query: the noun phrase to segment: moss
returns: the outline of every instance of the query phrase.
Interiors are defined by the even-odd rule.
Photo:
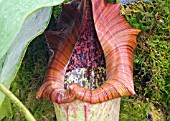
[[[141,118],[150,115],[154,117],[153,113],[149,113],[149,109],[153,106],[150,105],[149,108],[143,108],[147,104],[153,104],[154,109],[162,116],[161,120],[170,120],[170,115],[169,113],[170,107],[167,106],[170,105],[170,84],[168,80],[170,80],[170,55],[167,53],[170,53],[169,43],[170,37],[170,5],[168,1],[158,1],[155,3],[147,2],[149,3],[144,3],[140,1],[136,4],[126,5],[122,6],[121,12],[126,18],[129,22],[131,26],[141,29],[142,31],[138,37],[137,42],[137,47],[135,51],[134,69],[134,73],[135,89],[137,94],[132,98],[125,98],[122,102],[120,117],[121,120],[128,120],[124,117],[124,113],[129,112],[135,114],[133,118],[134,121],[139,119],[146,120],[146,119]],[[142,107],[134,111],[134,103],[138,103],[139,101],[142,102]],[[131,105],[128,108],[127,105]],[[137,111],[139,113],[134,113]],[[125,115],[130,115],[128,113]],[[133,100],[133,102],[130,101]]]
[[[43,35],[42,35],[38,37],[29,45],[29,46],[25,57],[23,61],[19,71],[16,77],[14,82],[12,83],[11,90],[23,103],[30,111],[35,117],[38,121],[55,121],[55,114],[52,102],[46,99],[36,100],[35,97],[37,92],[39,88],[42,83],[46,70],[49,58],[47,46]],[[12,104],[12,110],[13,114],[11,117],[7,117],[6,116],[5,121],[25,121],[25,117],[24,116],[14,104]]]

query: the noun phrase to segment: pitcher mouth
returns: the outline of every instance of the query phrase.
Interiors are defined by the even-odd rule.
[[[100,86],[105,82],[106,76],[106,66],[104,54],[95,29],[93,17],[91,1],[90,0],[86,0],[84,3],[84,10],[82,18],[82,26],[80,34],[73,50],[72,54],[66,67],[65,77],[64,82],[64,88],[67,89],[68,89],[70,84],[75,83],[76,83],[83,87],[87,89],[93,90]]]
[[[37,98],[45,97],[57,103],[65,103],[75,99],[76,98],[83,101],[91,103],[97,103],[113,99],[113,98],[135,94],[133,86],[133,52],[136,46],[136,37],[140,30],[132,28],[120,13],[120,4],[115,4],[115,5],[104,2],[104,0],[72,0],[74,1],[64,4],[63,5],[63,10],[57,22],[60,26],[54,31],[46,31],[46,38],[50,48],[54,53],[54,55],[50,63],[49,68],[46,75],[44,84],[41,86],[40,90],[37,95]],[[86,84],[91,83],[90,78],[88,71],[92,69],[95,73],[95,74],[100,76],[96,79],[97,75],[93,77],[99,82],[86,87],[89,89],[84,88]],[[87,69],[87,74],[86,81],[80,82],[81,78],[80,76],[81,74],[76,77],[79,71],[81,72],[83,68]],[[99,68],[107,69],[99,74],[98,72]],[[73,84],[76,82],[75,77],[79,81],[78,84]],[[94,46],[86,46],[90,43],[90,44]],[[94,49],[95,46],[98,49]],[[75,78],[69,78],[73,76]],[[105,79],[101,79],[102,76]]]

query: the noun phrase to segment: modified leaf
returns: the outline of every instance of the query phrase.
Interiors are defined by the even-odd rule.
[[[50,48],[54,51],[54,55],[49,66],[44,82],[39,91],[37,95],[37,98],[45,97],[57,103],[64,103],[72,101],[76,98],[85,102],[92,103],[97,103],[102,102],[123,96],[134,95],[135,93],[133,85],[133,53],[136,46],[136,38],[140,30],[132,28],[129,24],[120,13],[120,4],[109,4],[102,0],[73,0],[73,1],[63,5],[63,11],[60,16],[57,25],[57,30],[55,31],[46,32],[46,37],[48,41]],[[105,67],[106,62],[106,80],[104,77],[104,71],[101,77],[99,72],[95,70],[101,67]],[[67,89],[67,85],[64,90],[64,83],[65,80],[69,86],[69,90],[65,90]],[[94,85],[95,88],[91,91],[91,86],[85,86],[87,85]],[[91,79],[90,74],[94,75],[95,80]],[[84,71],[88,70],[87,73],[83,74],[82,69],[84,69]],[[99,41],[101,45],[101,49],[99,46],[96,41]],[[102,48],[103,50],[105,60],[103,59]],[[105,83],[99,79],[104,78]],[[76,28],[81,26],[81,31]],[[70,76],[70,81],[66,76]],[[82,18],[76,21],[78,17]],[[71,21],[68,21],[69,16]],[[71,12],[74,10],[75,12]],[[75,16],[76,11],[77,13]]]
[[[74,0],[63,5],[63,11],[59,17],[56,31],[47,31],[46,36],[50,49],[52,49],[54,53],[50,63],[43,83],[37,95],[37,98],[47,98],[54,102],[57,118],[62,121],[69,120],[87,120],[102,121],[106,118],[109,121],[118,120],[119,107],[120,101],[119,97],[131,95],[135,94],[133,82],[133,52],[136,46],[136,38],[140,30],[132,28],[120,13],[120,4],[111,4],[107,3],[103,0]],[[105,76],[105,70],[106,72],[106,79]],[[104,55],[104,60],[102,55]]]

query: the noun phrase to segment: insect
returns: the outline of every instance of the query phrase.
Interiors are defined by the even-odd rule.
[[[45,33],[50,48],[54,53],[52,58],[45,78],[43,84],[40,89],[38,93],[36,98],[40,98],[44,97],[48,98],[52,101],[58,103],[67,103],[76,99],[82,100],[82,101],[90,103],[98,103],[113,99],[114,98],[131,95],[135,95],[133,84],[133,52],[136,46],[136,37],[140,31],[140,30],[132,28],[120,13],[120,4],[115,4],[115,5],[107,3],[103,0],[74,0],[71,2],[63,4],[63,10],[56,24],[61,26],[54,31],[48,31]],[[82,79],[85,75],[86,77],[84,80]]]

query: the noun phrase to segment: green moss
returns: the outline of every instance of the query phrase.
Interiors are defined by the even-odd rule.
[[[152,119],[155,115],[149,112],[151,105],[149,105],[149,108],[142,108],[149,104],[153,104],[158,113],[162,116],[161,120],[170,120],[170,116],[169,112],[170,108],[168,105],[170,105],[170,82],[169,84],[170,76],[170,55],[167,53],[170,53],[170,48],[169,44],[170,36],[170,4],[166,1],[157,1],[157,3],[153,3],[149,2],[148,3],[144,3],[141,1],[136,4],[122,6],[121,12],[129,22],[131,26],[141,29],[142,31],[138,37],[137,42],[137,47],[135,51],[134,70],[134,74],[135,88],[137,95],[134,96],[133,99],[129,98],[125,98],[122,102],[120,117],[121,121],[127,120],[129,113],[125,112],[129,112],[133,114],[133,120],[140,120],[138,119],[146,120],[146,117],[151,114]],[[139,100],[141,106],[135,109],[133,104],[135,103],[139,104]]]
[[[149,109],[149,105],[148,103],[144,103],[144,102],[138,99],[134,99],[134,98],[131,99],[127,97],[124,97],[121,102],[120,120],[121,121],[139,121],[140,118],[140,121],[146,121],[146,117]]]
[[[25,57],[23,61],[20,69],[16,77],[14,82],[13,82],[10,90],[18,97],[21,101],[30,111],[35,117],[38,121],[51,121],[55,120],[55,114],[52,102],[48,101],[50,100],[44,99],[36,100],[35,96],[39,88],[42,83],[46,70],[49,58],[47,46],[43,35],[37,37],[29,46]],[[6,117],[5,120],[6,121],[25,121],[25,117],[24,116],[17,107],[13,104],[12,105],[12,114],[10,117]]]

